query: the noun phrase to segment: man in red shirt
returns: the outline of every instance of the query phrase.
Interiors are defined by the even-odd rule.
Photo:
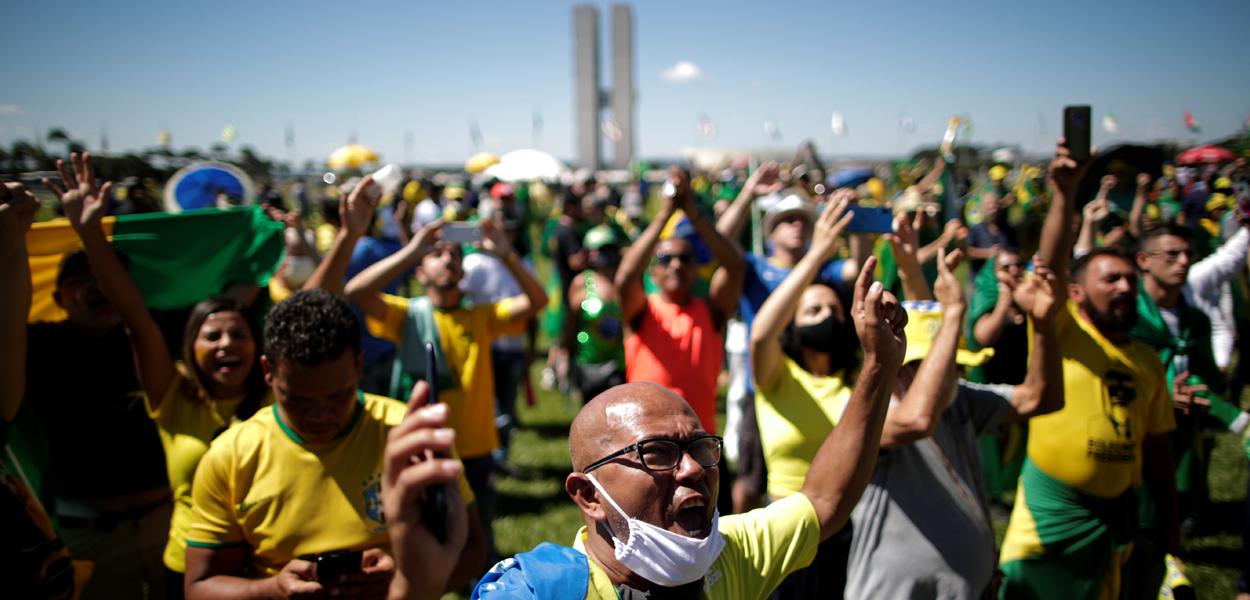
[[[674,166],[665,187],[660,211],[623,257],[615,280],[622,299],[623,314],[627,327],[625,345],[626,376],[627,382],[648,381],[665,386],[686,400],[694,409],[705,431],[716,433],[716,382],[723,360],[725,322],[735,309],[741,292],[745,263],[740,249],[716,231],[715,226],[697,213],[687,171]],[[680,209],[719,266],[712,276],[707,300],[696,297],[693,291],[698,272],[695,243],[685,237],[675,236],[661,240],[661,233],[675,212]],[[644,269],[655,258],[651,276],[660,293],[647,295],[641,283]]]

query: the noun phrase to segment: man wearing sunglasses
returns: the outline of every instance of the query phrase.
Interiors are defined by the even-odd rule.
[[[820,446],[800,492],[749,513],[721,517],[716,510],[721,460],[721,438],[708,434],[692,407],[671,391],[652,383],[630,383],[610,389],[586,404],[571,425],[569,437],[573,472],[565,479],[565,490],[579,509],[585,526],[576,535],[573,549],[545,542],[532,551],[501,562],[482,579],[471,598],[556,598],[617,599],[706,598],[763,599],[790,573],[811,563],[820,542],[844,527],[874,468],[890,393],[905,350],[906,315],[894,297],[873,281],[871,269],[864,269],[856,283],[851,315],[864,351],[864,362],[842,419]]]
[[[1245,433],[1250,416],[1223,398],[1227,381],[1225,373],[1232,351],[1232,333],[1219,308],[1220,287],[1244,265],[1250,241],[1250,231],[1243,227],[1216,252],[1201,261],[1193,262],[1192,234],[1185,227],[1168,224],[1144,231],[1135,259],[1142,276],[1137,298],[1139,318],[1131,333],[1133,337],[1158,350],[1170,383],[1177,428],[1172,434],[1173,448],[1177,449],[1177,482],[1180,517],[1199,516],[1206,497],[1207,462],[1209,450],[1199,450],[1195,440],[1202,433],[1204,412],[1235,433]]]
[[[741,291],[745,267],[741,250],[717,231],[696,209],[689,173],[678,167],[672,167],[659,213],[623,256],[615,280],[621,299],[623,320],[626,324],[625,356],[626,382],[649,381],[665,386],[686,400],[694,409],[705,431],[715,433],[717,377],[723,364],[723,337],[726,321],[735,309]],[[719,266],[712,276],[707,300],[697,297],[694,292],[698,269],[695,246],[691,239],[675,236],[661,240],[662,231],[679,208]],[[642,274],[654,256],[650,275],[659,289],[657,294],[647,295],[643,287]]]

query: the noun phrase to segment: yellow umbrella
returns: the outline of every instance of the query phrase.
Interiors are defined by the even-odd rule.
[[[359,168],[368,163],[373,163],[379,161],[379,155],[373,150],[360,144],[349,144],[334,151],[328,159],[328,166],[333,170],[349,167],[354,168]]]
[[[475,174],[479,173],[500,162],[500,158],[495,154],[487,152],[479,152],[465,161],[465,169],[468,173]]]

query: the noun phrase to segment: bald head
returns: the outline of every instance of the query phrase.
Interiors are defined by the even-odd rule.
[[[570,454],[574,471],[581,471],[584,467],[605,455],[631,443],[646,434],[648,423],[690,419],[697,425],[698,417],[686,401],[665,387],[649,382],[636,382],[613,387],[595,397],[581,409],[571,425],[569,434]]]

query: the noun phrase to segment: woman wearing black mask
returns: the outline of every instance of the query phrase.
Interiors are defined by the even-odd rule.
[[[751,331],[750,348],[752,371],[756,389],[755,406],[768,475],[767,493],[772,501],[799,492],[813,457],[839,419],[852,391],[860,359],[859,344],[844,304],[833,286],[813,280],[835,250],[837,238],[851,218],[847,210],[854,193],[842,190],[834,194],[815,223],[810,249],[759,309]],[[774,594],[773,598],[842,598],[850,525],[845,531],[823,543],[812,565],[791,575]],[[875,269],[875,259],[868,259],[863,269]]]

